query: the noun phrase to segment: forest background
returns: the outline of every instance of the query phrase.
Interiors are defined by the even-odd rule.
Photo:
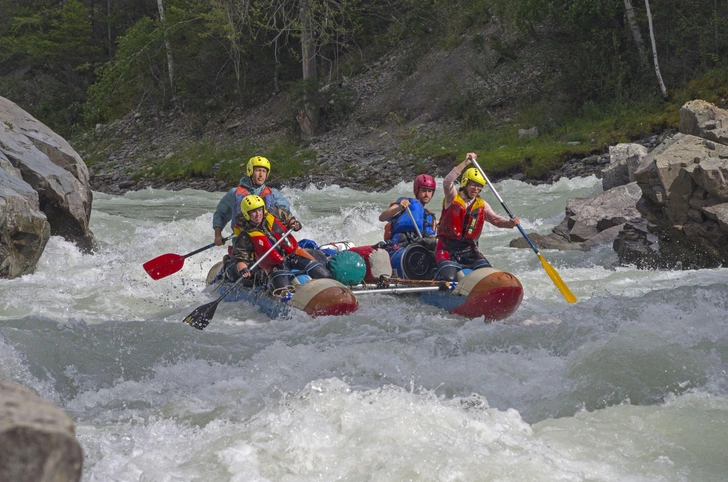
[[[277,181],[338,169],[341,176],[394,162],[400,174],[447,169],[469,150],[489,152],[485,167],[497,177],[520,173],[531,178],[543,178],[571,157],[605,152],[608,145],[640,139],[678,126],[680,106],[689,99],[701,98],[725,108],[728,89],[728,1],[717,0],[365,0],[0,0],[0,95],[15,102],[70,141],[95,173],[124,172],[131,186],[144,179],[156,185],[199,177],[218,180],[209,187],[216,190],[235,184],[241,173],[239,160],[261,154],[274,159]],[[333,157],[364,139],[381,139],[385,132],[392,141],[386,149],[370,148],[345,164]],[[440,79],[422,91],[412,79],[440,74]],[[381,188],[381,182],[367,173],[369,186]]]

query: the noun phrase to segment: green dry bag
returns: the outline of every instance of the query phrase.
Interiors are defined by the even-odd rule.
[[[328,266],[335,280],[345,285],[354,285],[362,282],[366,274],[366,265],[364,260],[358,253],[346,250],[338,253],[330,259]]]

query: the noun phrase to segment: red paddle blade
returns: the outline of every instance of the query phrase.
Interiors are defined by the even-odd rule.
[[[163,278],[179,271],[183,267],[185,258],[181,255],[170,253],[166,253],[143,264],[143,267],[152,279],[157,280]]]

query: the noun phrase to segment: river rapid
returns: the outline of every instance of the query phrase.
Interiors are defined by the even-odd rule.
[[[166,252],[185,254],[212,242],[211,214],[223,193],[148,190],[116,196],[95,193],[91,225],[99,244],[95,254],[85,254],[59,237],[51,237],[35,274],[0,282],[0,377],[26,385],[62,407],[74,420],[85,456],[83,481],[539,481],[728,481],[728,270],[646,271],[620,266],[610,246],[587,252],[542,252],[579,300],[571,306],[563,299],[532,250],[508,248],[508,242],[520,233],[487,225],[479,245],[492,264],[519,277],[526,292],[520,309],[507,320],[488,324],[448,314],[415,299],[387,294],[360,296],[360,310],[350,316],[310,318],[300,311],[287,319],[269,319],[252,306],[222,302],[208,328],[199,332],[180,321],[194,309],[215,298],[203,291],[206,272],[226,251],[219,246],[186,259],[183,270],[157,282],[148,277],[141,264]],[[349,240],[360,246],[380,241],[383,227],[377,218],[391,200],[411,194],[411,183],[402,183],[388,192],[369,194],[338,187],[283,190],[304,227],[297,237],[326,242]],[[546,234],[562,220],[567,198],[599,193],[602,182],[592,176],[539,186],[512,181],[497,183],[498,191],[527,231]],[[491,192],[484,196],[499,214],[506,214]],[[439,190],[430,206],[442,204]]]

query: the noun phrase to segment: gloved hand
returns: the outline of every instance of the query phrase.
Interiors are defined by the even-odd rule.
[[[292,218],[288,221],[287,225],[288,229],[292,229],[295,231],[299,231],[303,228],[300,222],[295,219],[297,218]]]
[[[242,278],[248,278],[251,276],[251,272],[249,268],[248,269],[247,267],[240,270],[239,273]]]

